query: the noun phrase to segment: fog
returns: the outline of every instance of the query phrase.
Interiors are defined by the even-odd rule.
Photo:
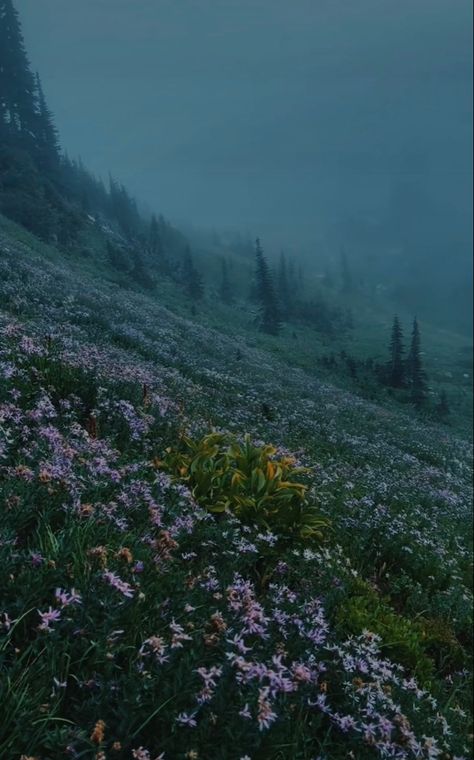
[[[471,251],[472,113],[472,53],[470,37],[472,8],[469,0],[157,0],[17,0],[32,65],[40,70],[50,106],[55,113],[63,145],[72,157],[80,155],[88,167],[105,178],[110,169],[139,198],[177,223],[259,234],[269,247],[313,257],[336,255],[342,243],[350,255],[381,277],[401,276],[427,283],[438,311],[465,324]]]

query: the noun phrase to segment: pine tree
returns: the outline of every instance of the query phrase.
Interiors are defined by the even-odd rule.
[[[443,389],[441,392],[439,401],[436,407],[436,411],[438,415],[441,419],[446,419],[450,414],[450,410],[448,397],[446,391]]]
[[[59,169],[60,153],[58,132],[55,125],[53,116],[47,105],[39,74],[37,73],[35,78],[37,102],[36,125],[35,131],[38,156],[37,160],[39,168],[43,170],[48,176],[55,177]]]
[[[125,187],[117,182],[110,175],[109,180],[109,190],[111,209],[112,214],[119,224],[126,237],[131,240],[136,237],[140,230],[140,218],[135,200],[129,195]]]
[[[277,279],[277,290],[280,307],[283,316],[288,317],[291,312],[291,293],[288,275],[288,270],[284,253],[282,251],[280,258]]]
[[[256,259],[256,295],[260,306],[258,320],[260,329],[264,332],[271,334],[276,335],[280,332],[281,326],[280,313],[274,288],[271,272],[265,257],[259,239],[257,239],[255,251]]]
[[[31,150],[34,146],[36,121],[35,81],[31,71],[25,48],[18,14],[11,0],[0,0],[0,135],[1,139]]]
[[[149,250],[153,258],[160,259],[162,256],[162,244],[158,222],[155,214],[153,214],[150,221],[148,237],[148,244]]]
[[[106,246],[107,257],[110,264],[114,268],[120,271],[125,272],[129,271],[130,263],[122,247],[113,244],[109,241],[107,241]]]
[[[234,300],[232,289],[228,274],[228,268],[226,260],[223,257],[222,261],[221,272],[221,280],[219,292],[221,300],[225,303],[232,304]]]
[[[389,385],[395,388],[402,388],[405,384],[405,371],[403,339],[403,335],[401,326],[398,318],[396,315],[393,322],[390,345],[390,359],[388,367],[388,381]]]
[[[148,290],[152,289],[154,285],[153,279],[150,275],[140,254],[137,250],[131,250],[131,256],[133,264],[130,275],[140,286]]]
[[[185,291],[190,298],[196,301],[202,299],[204,292],[203,281],[200,273],[196,270],[190,248],[187,245],[185,252],[182,270],[182,280]]]
[[[425,403],[427,396],[427,391],[426,376],[422,365],[420,331],[416,316],[413,323],[410,349],[407,361],[407,370],[411,401],[413,402],[416,407],[421,407]]]

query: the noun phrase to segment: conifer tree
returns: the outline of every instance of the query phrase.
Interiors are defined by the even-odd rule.
[[[388,381],[389,385],[395,388],[402,388],[405,384],[405,371],[403,339],[403,335],[401,326],[398,318],[396,315],[393,322],[390,345],[390,359],[388,369]]]
[[[420,407],[425,403],[427,396],[427,391],[426,376],[422,365],[420,332],[417,319],[415,316],[413,324],[410,349],[407,361],[407,370],[410,393],[410,397],[415,406]]]
[[[436,411],[439,416],[443,420],[450,416],[451,410],[449,406],[448,394],[446,392],[443,387],[440,395],[438,403],[436,407]]]
[[[259,239],[257,239],[255,251],[256,259],[256,295],[260,306],[258,320],[260,329],[264,332],[275,335],[279,334],[281,327],[281,323],[280,314],[272,278],[271,272],[263,252]]]
[[[30,67],[25,48],[18,14],[11,0],[0,0],[0,135],[3,139],[30,150],[34,145],[36,121],[35,96],[35,82]]]
[[[106,246],[107,257],[109,262],[111,266],[120,271],[125,272],[129,271],[129,261],[122,247],[113,244],[109,241],[107,241]]]
[[[51,177],[57,174],[59,167],[59,138],[52,114],[47,105],[40,77],[36,72],[35,82],[36,86],[37,105],[36,122],[37,126],[35,131],[38,155],[38,167],[43,170]]]
[[[162,241],[159,224],[155,214],[153,214],[150,222],[148,236],[148,247],[151,254],[156,263],[162,266],[163,264],[163,258],[164,254]]]
[[[152,279],[139,252],[136,250],[132,250],[131,255],[133,266],[130,275],[140,286],[148,290],[152,289],[154,284]]]
[[[126,189],[123,185],[117,183],[115,179],[109,176],[109,190],[112,215],[115,217],[126,237],[131,241],[139,233],[140,225],[140,219],[135,200],[129,195]]]
[[[349,265],[346,252],[343,247],[341,250],[341,273],[342,293],[349,294],[353,289],[353,280],[351,271]]]
[[[185,291],[190,298],[196,301],[202,299],[204,292],[203,281],[200,273],[196,270],[190,248],[187,245],[185,252],[182,270],[182,279]]]
[[[223,257],[221,268],[221,280],[220,287],[219,291],[221,300],[225,303],[232,304],[234,300],[233,295],[232,289],[228,274],[228,268],[226,260]]]
[[[282,251],[280,258],[277,279],[277,288],[278,298],[282,315],[288,317],[291,311],[291,292],[288,274],[288,269],[284,253]]]
[[[436,407],[436,411],[438,415],[441,419],[446,419],[450,414],[450,410],[448,397],[446,391],[443,389],[441,392],[439,401]]]

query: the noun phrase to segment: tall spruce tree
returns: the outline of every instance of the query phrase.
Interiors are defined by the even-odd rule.
[[[259,240],[257,238],[255,247],[256,265],[256,292],[259,308],[258,322],[261,330],[269,334],[277,335],[281,329],[281,319],[280,312],[274,288],[272,275]]]
[[[234,299],[232,287],[229,278],[227,262],[223,257],[221,264],[221,280],[220,284],[219,293],[221,299],[224,303],[231,304],[233,303]]]
[[[162,266],[164,254],[159,224],[155,214],[153,214],[150,222],[148,234],[148,247],[151,255],[156,263]]]
[[[153,289],[154,285],[153,279],[150,274],[140,253],[137,249],[131,249],[130,253],[132,262],[132,269],[130,274],[137,284],[146,289],[149,290]]]
[[[192,300],[196,301],[202,299],[204,294],[204,289],[202,277],[194,265],[193,257],[189,246],[187,246],[185,251],[182,269],[182,281],[186,293]]]
[[[35,81],[31,71],[25,48],[18,14],[11,0],[0,0],[0,134],[2,141],[32,150],[35,144],[36,112]]]
[[[449,402],[446,390],[442,389],[440,396],[439,401],[436,407],[436,411],[440,418],[444,420],[449,417],[450,413],[450,409]]]
[[[36,86],[37,105],[36,108],[36,128],[35,132],[38,156],[37,161],[39,168],[45,172],[48,176],[55,178],[59,170],[60,158],[59,139],[53,116],[47,105],[40,77],[36,72],[35,82]]]
[[[388,381],[389,385],[395,388],[401,388],[405,386],[405,366],[404,357],[403,334],[401,326],[397,315],[393,321],[390,344],[390,359],[388,367]]]
[[[277,291],[280,308],[282,315],[287,318],[291,312],[291,290],[289,280],[288,269],[285,255],[282,251],[280,257],[277,278]]]
[[[341,288],[343,293],[347,295],[351,293],[353,289],[353,279],[346,252],[343,247],[341,250],[340,262],[341,266]]]
[[[427,389],[426,376],[423,367],[421,355],[421,343],[419,325],[415,316],[413,324],[410,349],[407,360],[407,371],[410,394],[411,401],[417,407],[422,407],[426,401],[427,397]]]
[[[136,203],[134,199],[129,194],[125,187],[110,176],[109,179],[109,190],[112,216],[114,216],[126,237],[131,240],[137,237],[140,232],[141,222]]]

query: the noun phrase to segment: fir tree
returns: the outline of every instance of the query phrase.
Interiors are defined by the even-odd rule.
[[[441,419],[446,419],[450,414],[450,410],[448,397],[446,391],[443,389],[441,392],[439,401],[436,407],[436,411],[438,415]]]
[[[107,241],[106,246],[107,257],[109,262],[112,267],[120,271],[125,272],[129,271],[129,261],[122,247],[114,245],[109,241]]]
[[[52,114],[47,105],[42,86],[39,74],[37,72],[35,81],[36,85],[37,105],[36,124],[36,139],[38,155],[38,165],[48,176],[53,177],[56,175],[59,169],[59,155],[60,151],[58,134]]]
[[[396,315],[393,322],[390,345],[390,359],[388,369],[388,382],[391,387],[398,388],[404,387],[405,383],[405,371],[403,339],[403,335],[401,326],[398,318]]]
[[[422,365],[420,331],[416,316],[413,323],[410,349],[407,361],[407,370],[411,401],[413,402],[416,407],[421,407],[425,403],[427,396],[427,388],[425,372]]]
[[[260,306],[258,320],[260,329],[264,332],[271,334],[276,335],[280,332],[281,326],[280,314],[270,269],[263,253],[259,239],[257,239],[255,252],[256,258],[256,293],[259,305]]]
[[[111,206],[111,212],[119,224],[126,237],[131,240],[139,234],[140,226],[140,218],[135,201],[128,193],[125,187],[119,184],[111,177],[109,179],[109,191]]]
[[[132,260],[132,269],[130,274],[137,284],[150,291],[154,285],[153,280],[150,275],[141,256],[137,250],[132,250],[131,254]]]
[[[277,288],[278,298],[282,314],[286,317],[288,317],[291,311],[291,293],[288,274],[288,270],[284,253],[282,251],[280,258],[277,279]]]
[[[148,247],[151,254],[154,259],[159,262],[163,257],[163,247],[160,232],[160,228],[156,217],[153,213],[150,223],[148,237]]]
[[[223,257],[221,267],[221,280],[219,292],[221,300],[225,303],[232,304],[234,299],[231,285],[228,274],[228,268],[226,260]]]
[[[182,280],[185,291],[190,298],[196,301],[202,299],[204,292],[203,281],[200,273],[196,270],[190,248],[187,245],[185,252],[182,270]]]
[[[0,0],[0,135],[3,141],[7,141],[31,150],[34,146],[36,121],[35,81],[31,71],[25,48],[18,14],[11,0]]]

